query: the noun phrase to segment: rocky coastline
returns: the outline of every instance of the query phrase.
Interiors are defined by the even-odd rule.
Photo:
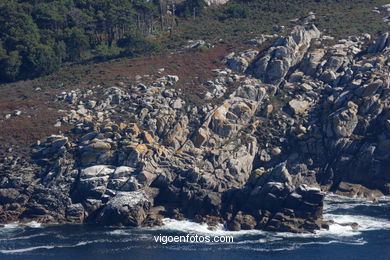
[[[42,223],[82,223],[115,226],[149,226],[162,225],[162,218],[189,219],[214,225],[221,222],[230,230],[253,229],[293,232],[309,232],[328,227],[330,223],[322,217],[324,195],[330,191],[343,195],[371,199],[390,194],[390,37],[388,32],[372,40],[370,35],[352,36],[335,42],[307,21],[306,25],[297,25],[289,35],[277,38],[269,47],[260,51],[252,46],[240,53],[231,53],[223,59],[227,67],[214,71],[214,79],[205,83],[212,90],[205,95],[205,99],[218,100],[202,107],[192,105],[175,86],[180,79],[176,75],[140,76],[131,84],[121,82],[109,88],[98,85],[61,93],[54,102],[66,104],[72,108],[57,122],[70,124],[74,128],[62,135],[52,135],[34,145],[31,152],[31,161],[19,162],[9,161],[1,164],[0,189],[0,223],[36,221]]]

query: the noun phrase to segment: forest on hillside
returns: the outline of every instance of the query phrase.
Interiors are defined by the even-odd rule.
[[[121,56],[134,56],[138,54],[151,53],[159,49],[158,42],[148,39],[153,35],[159,35],[172,29],[170,28],[178,23],[171,11],[184,17],[191,14],[197,8],[201,9],[204,5],[203,0],[187,0],[182,3],[180,11],[172,2],[166,2],[159,0],[153,0],[148,2],[136,0],[2,0],[0,4],[0,82],[4,82],[32,78],[49,74],[58,69],[63,62],[76,62],[90,58],[104,59]]]
[[[226,5],[206,8],[205,0],[35,0],[0,0],[0,83],[36,78],[56,71],[65,63],[95,62],[115,58],[151,55],[177,49],[190,39],[196,40],[201,39],[211,42],[239,42],[263,33],[272,34],[274,25],[291,26],[290,19],[306,15],[310,12],[314,12],[317,18],[315,24],[327,34],[338,37],[366,32],[374,34],[386,30],[386,24],[382,22],[381,16],[371,12],[373,7],[385,4],[388,0],[230,0]]]

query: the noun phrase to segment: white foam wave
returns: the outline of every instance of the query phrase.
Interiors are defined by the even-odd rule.
[[[286,251],[290,251],[295,250],[301,247],[300,246],[299,244],[292,244],[294,245],[284,247],[276,248],[258,248],[250,246],[242,246],[234,247],[234,249],[248,250],[252,251],[263,252],[273,252]],[[233,249],[231,248],[227,248],[227,250]]]
[[[244,250],[262,252],[270,252],[287,251],[291,251],[296,249],[300,247],[300,245],[298,244],[293,244],[289,246],[278,247],[274,248],[264,247],[255,247],[252,245],[241,245],[234,243],[232,244],[228,244],[221,246],[221,244],[210,244],[209,243],[207,247],[202,247],[183,245],[174,244],[170,245],[169,250],[182,251],[203,251],[201,252],[211,251],[215,250],[215,248],[211,246],[217,246],[219,251],[220,250],[226,251],[233,250]],[[148,249],[159,248],[159,246],[146,246],[145,249]]]
[[[354,241],[342,241],[334,239],[335,240],[325,241],[315,241],[305,242],[293,243],[287,246],[275,248],[259,247],[258,248],[251,246],[246,246],[238,245],[237,247],[237,244],[254,244],[249,241],[245,243],[234,243],[234,249],[245,249],[253,251],[269,252],[288,251],[295,250],[302,247],[302,246],[311,245],[319,245],[338,244],[359,245],[363,245],[367,243],[367,242],[361,239],[358,239]],[[227,250],[231,249],[232,248],[228,247],[226,248],[221,248]],[[246,241],[241,241],[244,242]]]
[[[183,232],[188,233],[205,234],[210,235],[229,235],[234,236],[251,235],[255,235],[264,234],[264,231],[256,230],[252,230],[230,231],[226,230],[222,224],[220,224],[211,230],[210,230],[208,225],[204,223],[202,224],[187,220],[182,221],[166,218],[163,221],[164,225],[160,227],[156,227],[148,228],[150,230],[167,230]]]
[[[24,223],[16,222],[5,224],[3,227],[3,229],[15,229],[27,226],[27,227],[34,228],[42,228],[42,224],[35,221],[31,221],[33,222]]]
[[[361,203],[365,205],[371,205],[381,203],[386,203],[390,202],[390,196],[384,196],[377,198],[377,201],[375,202],[369,200],[364,198],[354,197],[349,197],[340,195],[333,193],[328,193],[325,198],[324,200],[325,204],[329,203],[333,203],[335,202],[340,204],[341,203]]]
[[[33,222],[26,223],[25,225],[32,228],[42,228],[42,224],[35,221],[31,221]]]
[[[56,247],[57,246],[52,246],[46,245],[48,246],[40,246],[32,247],[17,249],[4,250],[0,250],[0,253],[7,254],[11,254],[22,253],[36,250],[43,249],[52,249]]]
[[[322,229],[314,232],[316,233],[291,233],[279,232],[275,233],[275,236],[286,238],[300,237],[302,238],[311,237],[316,238],[325,237],[336,238],[349,237],[361,235],[363,231],[376,230],[390,229],[390,221],[385,219],[377,218],[361,215],[344,215],[328,214],[324,214],[324,219],[328,220],[332,220],[337,223],[329,225],[329,230]],[[357,223],[359,228],[354,229],[348,224]]]
[[[390,221],[385,219],[361,215],[343,215],[329,214],[325,214],[325,219],[330,220],[332,220],[338,223],[352,223],[354,222],[358,224],[358,229],[359,231],[380,230],[386,229],[386,230],[390,229]],[[337,225],[331,225],[331,227],[334,226],[339,226]]]
[[[94,241],[81,241],[76,244],[72,245],[47,245],[31,247],[26,248],[14,249],[8,249],[0,250],[0,253],[5,254],[17,254],[29,252],[41,249],[45,249],[64,248],[70,248],[82,246],[93,243],[99,242],[101,241],[98,240]]]
[[[326,200],[324,204],[324,212],[326,213],[341,209],[345,210],[346,209],[353,209],[359,206],[374,207],[378,207],[389,206],[389,202],[387,199],[379,200],[376,202],[369,201],[365,200],[355,199],[351,199],[347,201],[335,200]]]
[[[207,224],[202,224],[194,222],[188,220],[182,221],[171,219],[163,219],[164,226],[151,228],[147,228],[150,230],[155,230],[176,231],[188,233],[211,235],[215,236],[220,235],[228,235],[237,237],[245,235],[262,235],[266,237],[258,240],[253,240],[253,243],[263,243],[271,241],[276,238],[277,239],[300,237],[301,238],[313,238],[328,237],[332,238],[343,237],[349,237],[361,235],[363,231],[373,230],[390,229],[390,221],[385,219],[375,218],[362,215],[339,215],[326,213],[323,217],[327,220],[332,220],[340,224],[334,224],[330,225],[329,230],[320,230],[313,233],[300,233],[278,232],[275,233],[258,230],[227,231],[221,224],[216,229],[210,230]],[[125,231],[119,230],[111,232],[113,234],[125,234]],[[353,229],[349,223],[358,223],[358,229]]]
[[[283,240],[283,238],[277,237],[266,237],[268,238],[263,238],[255,240],[245,240],[236,242],[233,244],[259,244],[272,242],[277,241]]]
[[[26,240],[32,238],[41,236],[45,236],[46,234],[44,233],[40,233],[42,234],[36,234],[27,236],[23,236],[10,238],[4,238],[0,239],[0,241],[7,241],[22,240]]]
[[[338,236],[343,237],[360,235],[362,231],[377,230],[390,229],[390,220],[363,215],[345,214],[334,214],[335,210],[341,209],[342,211],[355,208],[359,206],[374,207],[389,207],[390,197],[381,197],[376,203],[360,198],[351,198],[334,194],[328,194],[325,200],[324,207],[324,219],[334,221],[341,224],[355,223],[359,224],[357,230],[352,229],[350,225],[331,224],[329,230],[322,230],[316,233],[327,236]]]
[[[357,236],[361,234],[361,232],[357,230],[355,230],[349,225],[345,225],[333,224],[329,226],[329,230],[320,230],[315,233],[315,236],[318,237],[339,237],[337,238],[348,237]]]
[[[115,230],[106,232],[106,234],[111,235],[128,235],[129,233],[127,230],[123,229],[119,229]]]
[[[15,229],[20,227],[19,223],[8,223],[10,224],[5,224],[3,228],[6,229]]]
[[[361,239],[356,239],[358,240],[350,241],[346,242],[346,241],[335,240],[325,241],[319,241],[307,242],[299,243],[300,246],[307,245],[319,245],[336,244],[334,243],[340,244],[357,245],[363,245],[367,243],[367,242]]]

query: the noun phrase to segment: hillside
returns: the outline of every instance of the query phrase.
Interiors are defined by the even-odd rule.
[[[193,18],[180,20],[171,34],[154,38],[163,48],[152,56],[147,52],[136,58],[121,58],[100,62],[93,59],[64,64],[60,70],[44,77],[0,85],[0,147],[0,222],[35,221],[42,223],[87,223],[122,226],[162,226],[162,218],[191,219],[214,226],[221,222],[228,230],[259,229],[272,231],[307,232],[328,228],[334,223],[323,218],[324,195],[328,192],[375,201],[379,197],[390,194],[390,38],[386,18],[390,12],[390,6],[373,9],[382,5],[382,1],[330,1],[294,1],[230,2],[225,6],[207,8]],[[354,227],[353,223],[340,223]]]
[[[9,82],[40,77],[54,72],[67,63],[78,63],[102,61],[122,57],[130,57],[158,55],[179,51],[185,45],[187,40],[207,40],[210,44],[225,43],[237,45],[255,35],[262,34],[284,33],[292,28],[291,19],[305,16],[310,12],[316,13],[316,25],[329,35],[337,37],[370,31],[374,35],[386,28],[381,16],[371,11],[376,6],[382,6],[387,1],[379,0],[360,1],[334,0],[245,1],[233,0],[224,5],[205,8],[206,4],[202,0],[170,1],[152,1],[148,2],[121,0],[111,1],[107,0],[91,1],[67,0],[46,1],[12,0],[0,2],[0,82]],[[284,26],[287,30],[280,30],[274,26]]]

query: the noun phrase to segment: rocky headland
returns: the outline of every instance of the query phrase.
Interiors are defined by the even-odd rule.
[[[297,25],[289,35],[276,38],[261,36],[272,42],[266,49],[260,49],[255,45],[239,53],[231,53],[222,59],[227,66],[213,71],[215,78],[204,83],[210,90],[203,98],[215,101],[203,106],[194,106],[175,85],[182,79],[174,75],[141,75],[131,84],[121,82],[109,88],[98,85],[61,93],[54,102],[66,105],[65,115],[56,124],[70,124],[73,128],[62,135],[53,135],[36,143],[31,150],[31,160],[25,161],[3,160],[0,171],[0,223],[36,221],[42,223],[82,223],[123,226],[148,226],[161,225],[163,218],[189,219],[214,225],[222,222],[228,230],[259,229],[274,231],[309,232],[328,227],[329,223],[322,217],[323,201],[326,192],[371,199],[390,194],[390,37],[388,32],[374,39],[368,34],[353,36],[337,41],[325,35],[311,23],[310,16],[304,25]]]

